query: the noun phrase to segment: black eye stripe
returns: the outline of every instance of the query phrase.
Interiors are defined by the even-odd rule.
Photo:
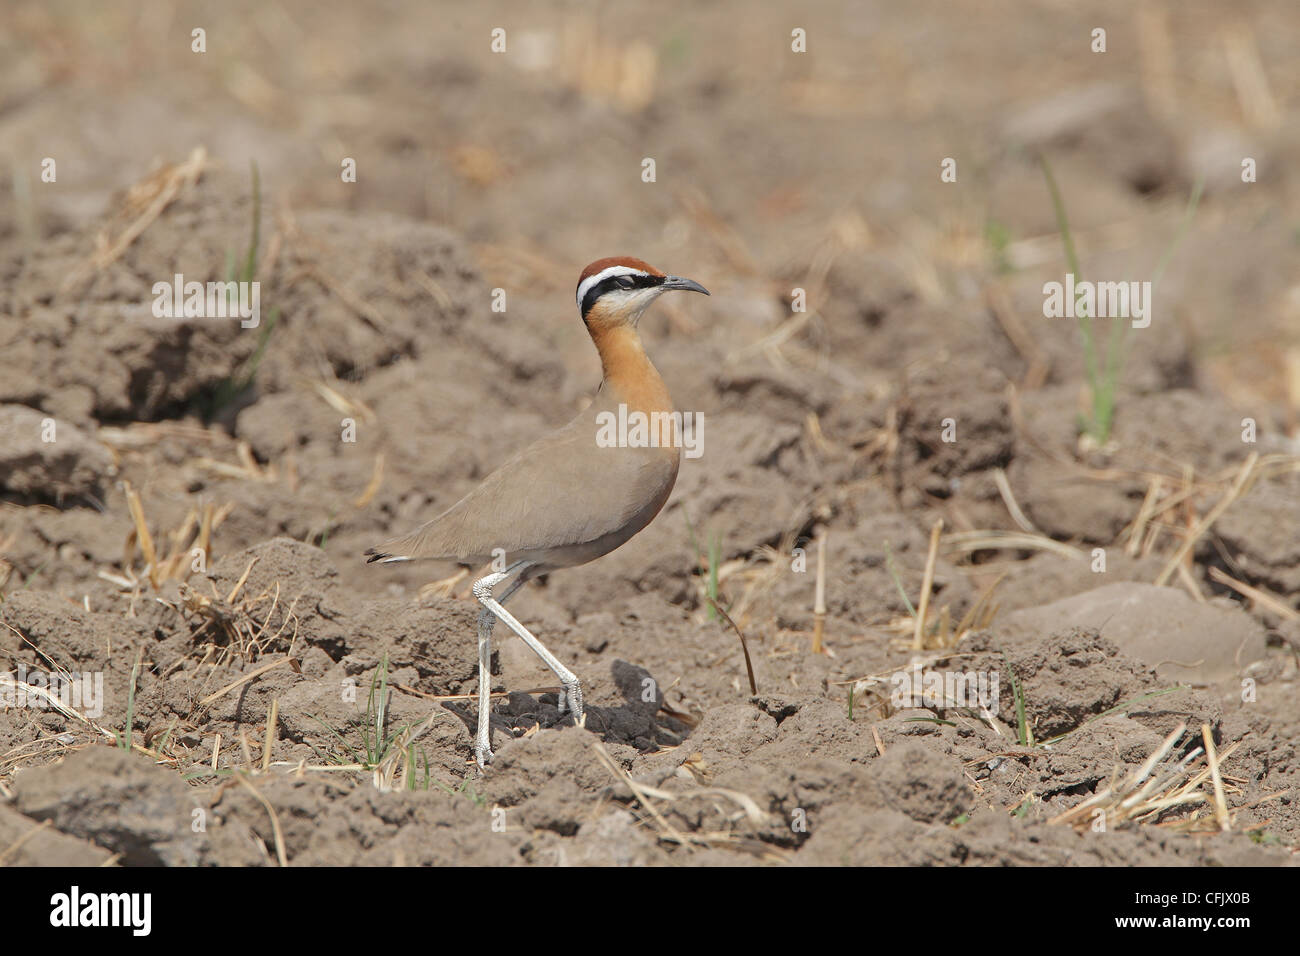
[[[588,290],[582,301],[581,312],[584,318],[595,303],[602,295],[613,290],[628,291],[621,283],[632,279],[630,289],[640,289],[653,287],[662,283],[662,277],[633,275],[624,274],[610,277],[598,283]]]

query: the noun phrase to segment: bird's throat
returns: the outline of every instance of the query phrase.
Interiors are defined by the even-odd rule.
[[[656,412],[672,412],[672,406],[666,385],[647,355],[635,328],[624,323],[591,326],[591,334],[601,359],[604,384],[612,396],[627,404],[629,409],[648,414]]]

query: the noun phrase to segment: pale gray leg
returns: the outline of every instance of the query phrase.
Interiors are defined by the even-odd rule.
[[[528,645],[551,670],[561,682],[563,689],[560,701],[560,709],[562,713],[566,711],[572,714],[576,720],[581,720],[584,710],[580,686],[577,677],[516,619],[488,594],[479,599],[490,610]]]
[[[476,760],[480,768],[484,768],[493,757],[490,745],[490,674],[491,640],[495,616],[485,605],[478,617],[479,687],[479,706],[475,750]],[[476,582],[473,587],[476,598],[483,602],[483,593],[490,597],[492,588],[514,572],[526,569],[528,562],[520,561],[513,564],[504,571],[490,574]],[[522,574],[509,585],[499,600],[502,605],[524,582]]]
[[[562,663],[491,595],[491,587],[513,569],[509,569],[494,581],[491,575],[474,584],[474,594],[484,607],[503,622],[531,648],[561,682],[563,689],[560,697],[559,708],[561,713],[568,712],[581,724],[584,711],[583,701],[579,682],[575,675]]]

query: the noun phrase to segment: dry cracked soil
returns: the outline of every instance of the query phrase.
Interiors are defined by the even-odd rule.
[[[1294,865],[1300,861],[1300,122],[1300,13],[1293,3],[1150,3],[1119,13],[1107,4],[816,3],[791,11],[739,3],[606,6],[382,4],[383,17],[338,3],[4,5],[0,22],[0,634],[0,864],[13,865]],[[495,763],[474,767],[476,570],[436,564],[365,566],[362,550],[448,507],[518,448],[589,402],[600,369],[571,297],[581,266],[606,254],[632,254],[708,285],[713,296],[660,302],[640,331],[679,408],[704,416],[703,456],[686,459],[668,506],[644,532],[605,559],[531,583],[510,607],[584,683],[586,726],[560,717],[551,675],[500,626],[493,661]],[[1080,431],[1093,394],[1081,326],[1043,315],[1043,287],[1070,269],[1040,155],[1058,184],[1085,277],[1156,280],[1151,325],[1123,333],[1113,433],[1098,441]],[[154,316],[155,284],[179,275],[201,282],[256,276],[261,322]],[[1089,50],[1091,27],[1109,23],[1109,51]],[[504,56],[489,49],[499,20],[510,39]],[[192,25],[206,26],[207,52],[191,50]],[[807,31],[807,53],[790,50],[792,27]],[[1115,324],[1097,320],[1098,352]]]

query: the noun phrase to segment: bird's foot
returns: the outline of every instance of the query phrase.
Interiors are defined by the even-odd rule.
[[[578,722],[582,722],[584,715],[584,705],[580,686],[576,681],[571,684],[565,684],[558,697],[558,709],[561,716],[570,715]]]
[[[494,755],[489,745],[485,743],[476,743],[475,750],[476,763],[481,771],[485,770],[487,765],[493,760]]]

